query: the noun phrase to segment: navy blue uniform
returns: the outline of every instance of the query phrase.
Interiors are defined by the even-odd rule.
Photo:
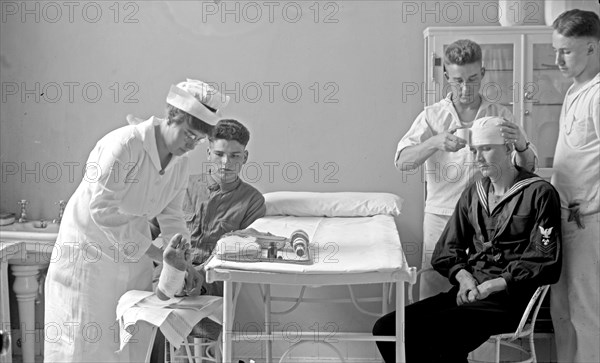
[[[559,278],[561,267],[561,242],[560,203],[559,197],[554,187],[532,173],[519,169],[515,183],[491,212],[486,201],[491,181],[487,177],[473,184],[463,192],[452,217],[437,243],[432,259],[432,265],[436,271],[449,279],[452,284],[456,285],[455,275],[461,269],[468,270],[479,283],[499,277],[506,279],[508,294],[525,294],[528,299],[538,286],[555,283]]]
[[[462,194],[449,221],[436,246],[432,259],[433,268],[447,278],[455,286],[447,292],[439,294],[406,307],[406,362],[467,362],[467,355],[488,339],[490,335],[506,332],[515,329],[528,302],[537,286],[558,282],[561,268],[561,243],[560,202],[559,197],[552,185],[533,174],[518,168],[519,172],[512,187],[491,211],[488,205],[489,178],[484,178],[470,185]],[[506,280],[506,290],[490,294],[487,298],[458,306],[456,300],[459,287],[455,277],[461,269],[467,270],[479,283],[500,277]],[[395,335],[395,312],[380,318],[373,328],[373,335]],[[394,343],[376,342],[386,362],[393,362],[395,358]]]

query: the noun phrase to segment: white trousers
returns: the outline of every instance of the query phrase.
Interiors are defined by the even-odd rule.
[[[421,269],[432,268],[431,261],[433,252],[438,241],[443,231],[451,216],[428,213],[424,213],[423,232],[424,237],[423,244],[422,260]],[[452,286],[447,278],[444,277],[435,271],[431,271],[422,274],[420,278],[419,293],[419,300],[430,297],[449,290]]]
[[[562,227],[563,264],[561,276],[559,282],[551,287],[551,313],[555,332],[558,362],[579,363],[600,362],[600,231],[600,213],[583,217],[584,229],[579,229],[575,222],[568,222],[563,214]]]

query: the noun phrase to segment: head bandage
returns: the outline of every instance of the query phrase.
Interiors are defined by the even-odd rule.
[[[470,135],[469,146],[476,146],[494,144],[505,144],[505,140],[502,134],[500,125],[505,121],[502,117],[493,116],[489,117],[485,117],[476,119],[470,129]]]
[[[160,289],[163,294],[170,298],[174,298],[175,294],[182,290],[185,281],[185,277],[186,271],[182,271],[177,269],[165,261],[160,275],[158,284],[157,288]]]
[[[224,96],[208,84],[198,80],[187,79],[187,81],[171,86],[169,93],[166,99],[166,103],[190,114],[195,117],[203,121],[214,125],[221,117],[220,110],[228,104],[229,100],[229,96]]]

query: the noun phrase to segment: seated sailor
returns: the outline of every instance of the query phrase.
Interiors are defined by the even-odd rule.
[[[511,163],[512,144],[506,144],[500,130],[503,119],[498,117],[485,117],[476,120],[471,129],[470,148],[477,166],[485,178],[470,185],[462,194],[449,221],[436,245],[431,266],[454,286],[449,290],[406,307],[406,362],[467,362],[467,355],[488,339],[491,335],[516,329],[523,312],[535,289],[542,285],[555,283],[559,277],[561,266],[561,233],[559,196],[553,186],[539,177]],[[395,311],[377,320],[373,330],[373,335],[395,335]],[[376,342],[385,362],[393,362],[395,358],[395,346],[393,342]],[[432,344],[438,345],[436,349],[431,348]]]

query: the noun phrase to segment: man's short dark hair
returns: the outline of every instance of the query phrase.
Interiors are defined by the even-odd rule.
[[[557,31],[560,34],[566,37],[591,37],[597,40],[600,40],[600,18],[595,12],[576,9],[569,10],[562,13],[555,19],[552,25],[553,29]]]
[[[482,53],[481,48],[476,42],[466,39],[462,39],[456,41],[452,43],[446,48],[444,56],[444,61],[445,65],[455,64],[456,65],[461,65],[470,64],[482,61]]]
[[[228,140],[229,141],[233,140],[238,142],[245,147],[248,143],[250,136],[248,129],[242,124],[238,121],[233,119],[221,119],[216,125],[210,138],[211,142],[218,139]]]

